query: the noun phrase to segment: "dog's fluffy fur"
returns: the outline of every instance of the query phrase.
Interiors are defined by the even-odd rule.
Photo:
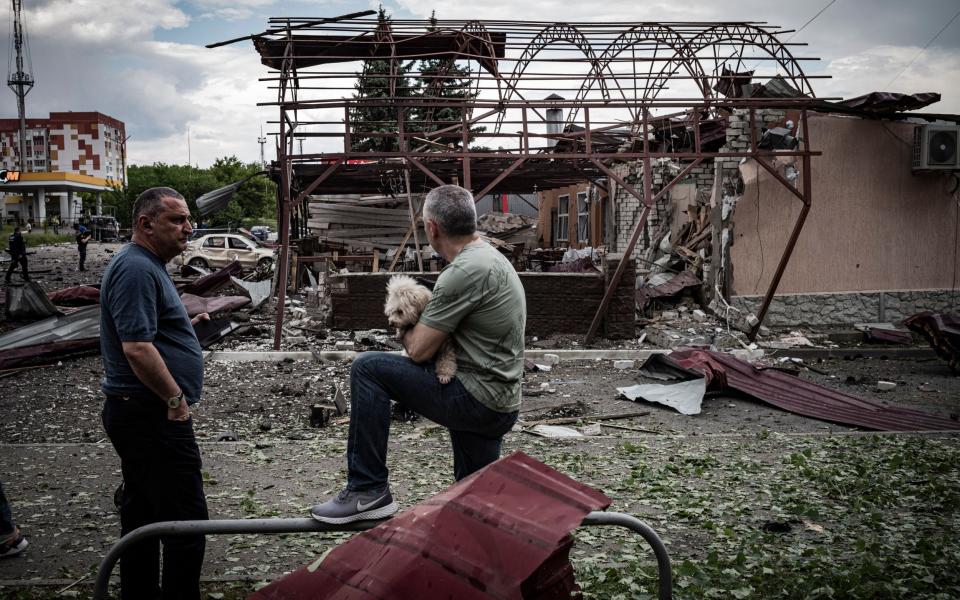
[[[424,286],[417,283],[412,277],[405,275],[393,275],[387,285],[387,297],[384,309],[390,326],[396,328],[398,340],[416,324],[421,314],[431,297],[431,291]],[[449,338],[441,346],[435,358],[436,372],[439,381],[443,384],[449,383],[456,374],[456,356]]]

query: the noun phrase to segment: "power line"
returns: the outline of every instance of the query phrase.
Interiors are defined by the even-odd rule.
[[[836,2],[836,0],[832,0],[826,5],[810,19],[803,25],[792,34],[786,41],[788,42],[792,39],[815,20],[824,12],[831,6]]]
[[[831,0],[812,17],[799,28],[792,33],[783,43],[786,44],[813,22],[823,13],[838,0]],[[758,61],[750,68],[754,71],[762,61]]]
[[[890,81],[885,87],[888,88],[919,58],[929,47],[960,15],[960,10],[937,32],[937,34],[930,39],[920,52],[916,54],[912,60],[892,79]]]

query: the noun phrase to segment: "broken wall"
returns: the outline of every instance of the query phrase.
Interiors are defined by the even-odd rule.
[[[603,297],[610,276],[617,267],[618,256],[607,257],[605,273],[547,273],[525,272],[518,274],[524,288],[527,308],[527,335],[542,336],[557,334],[582,335],[586,333]],[[383,309],[386,292],[386,284],[393,273],[347,273],[329,276],[328,282],[331,298],[333,329],[387,329],[388,325]],[[631,260],[626,269],[610,304],[599,334],[609,338],[630,338],[635,334],[634,264]],[[417,274],[407,273],[414,276],[435,280],[438,273]]]
[[[626,248],[643,208],[640,200],[608,178],[608,184],[613,188],[614,199],[612,210],[614,223],[613,232],[614,237],[610,245],[613,250],[621,252]],[[669,193],[659,200],[651,212],[636,244],[633,254],[634,258],[641,258],[660,237],[666,227],[670,227],[679,211],[685,211],[690,194],[684,191],[682,206],[676,206]],[[691,170],[687,177],[680,182],[694,187],[697,192],[693,195],[701,205],[707,203],[713,186],[714,172],[713,161],[706,160]],[[673,162],[664,159],[653,162],[652,169],[653,175],[651,181],[653,195],[657,193],[678,174],[683,167],[681,163]],[[637,191],[643,193],[643,165],[641,160],[631,162],[613,165],[611,169],[622,179]]]
[[[915,175],[910,171],[914,124],[813,114],[808,118],[812,148],[823,152],[822,156],[812,158],[812,207],[778,289],[778,295],[805,293],[835,293],[951,289],[960,257],[956,242],[957,202],[948,192],[950,179],[943,175]],[[769,284],[801,207],[801,202],[763,169],[759,167],[756,183],[747,182],[733,213],[734,236],[730,251],[733,268],[732,295],[737,296],[763,295]],[[747,128],[741,130],[749,140]]]

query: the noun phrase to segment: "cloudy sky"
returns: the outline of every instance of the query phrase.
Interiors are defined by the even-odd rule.
[[[99,111],[126,122],[130,164],[170,163],[187,164],[188,156],[193,164],[206,167],[219,157],[234,155],[245,161],[259,160],[259,128],[274,132],[275,109],[255,106],[276,96],[258,78],[267,75],[249,41],[211,50],[203,45],[265,30],[270,16],[327,17],[375,7],[380,3],[348,0],[23,0],[31,61],[36,85],[27,97],[28,117],[44,117],[51,111]],[[926,109],[931,112],[960,113],[960,4],[955,0],[816,0],[812,2],[779,3],[768,0],[687,1],[665,0],[606,0],[602,2],[571,2],[567,0],[447,0],[441,4],[426,0],[386,0],[382,3],[394,18],[427,18],[435,8],[440,19],[514,19],[580,21],[761,21],[795,30],[817,17],[790,40],[810,45],[797,53],[822,59],[807,72],[832,74],[833,79],[813,81],[816,95],[851,97],[872,91],[941,92],[944,100]],[[15,95],[7,90],[0,117],[16,117]],[[11,22],[9,2],[2,1],[3,19]],[[932,38],[953,19],[932,44]],[[273,154],[268,144],[267,159]]]

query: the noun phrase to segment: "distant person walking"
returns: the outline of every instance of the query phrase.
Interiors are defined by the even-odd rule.
[[[10,557],[20,553],[28,546],[27,540],[13,521],[9,504],[2,487],[2,483],[0,483],[0,558]]]
[[[26,223],[25,227],[25,231],[27,234],[31,233],[32,229],[32,220],[27,220]]]
[[[79,258],[79,271],[85,271],[85,264],[87,249],[87,245],[91,238],[91,233],[86,227],[81,224],[79,225],[75,225],[77,233],[76,236]]]
[[[5,282],[10,284],[12,275],[19,263],[22,269],[21,275],[25,282],[29,280],[26,245],[21,233],[21,227],[18,225],[14,227],[14,232],[8,237],[8,252],[11,256],[11,263],[6,273]]]

